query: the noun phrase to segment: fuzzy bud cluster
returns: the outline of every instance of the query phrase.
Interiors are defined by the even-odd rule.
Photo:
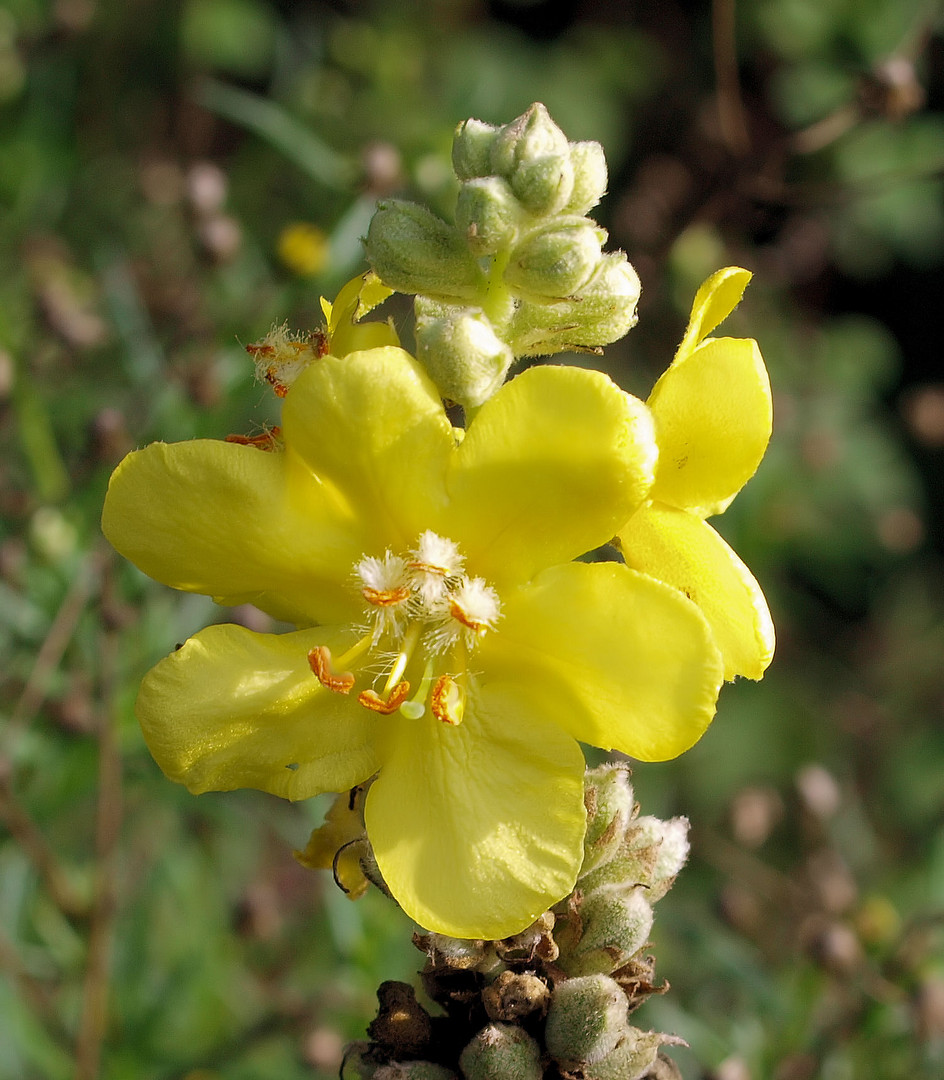
[[[602,147],[596,142],[569,142],[541,104],[533,104],[523,116],[500,128],[471,119],[458,126],[453,145],[453,165],[459,184],[453,225],[415,204],[395,199],[381,204],[372,221],[367,235],[367,256],[375,272],[389,288],[417,295],[417,352],[445,397],[467,407],[478,407],[498,389],[515,357],[555,354],[568,349],[593,350],[617,340],[635,324],[639,279],[623,252],[603,253],[606,232],[586,216],[606,191],[607,171]]]
[[[380,1013],[369,1029],[370,1041],[352,1045],[342,1068],[342,1080],[540,1080],[544,1077],[580,1080],[671,1080],[680,1075],[670,1059],[659,1053],[662,1047],[683,1042],[674,1036],[638,1029],[629,1022],[632,1012],[651,994],[665,989],[654,985],[654,960],[644,952],[653,920],[652,904],[667,892],[688,855],[687,821],[639,817],[627,768],[609,764],[586,773],[587,826],[583,866],[574,893],[520,934],[500,941],[458,940],[435,934],[417,935],[413,940],[429,959],[422,974],[423,989],[443,1015],[428,1013],[407,984],[385,983],[379,991]]]

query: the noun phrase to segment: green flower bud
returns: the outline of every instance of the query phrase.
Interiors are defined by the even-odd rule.
[[[462,180],[491,175],[491,150],[499,129],[491,125],[471,118],[457,125],[452,148],[452,162],[457,177]]]
[[[534,103],[527,112],[501,129],[495,137],[491,149],[492,172],[508,180],[516,196],[529,211],[536,214],[552,214],[560,212],[571,198],[574,182],[574,172],[570,154],[570,145],[563,133],[550,117],[543,105]]]
[[[459,232],[421,206],[407,202],[393,200],[379,205],[370,223],[366,240],[366,255],[375,272],[387,286],[401,292],[466,299],[474,299],[483,288],[483,279],[476,262]]]
[[[651,904],[661,898],[668,891],[687,859],[690,849],[688,838],[689,823],[687,818],[679,817],[665,821],[650,817],[643,817],[635,823],[641,834],[654,848],[654,860],[648,881],[649,889],[648,896]]]
[[[497,177],[476,178],[462,184],[458,196],[456,211],[456,225],[463,232],[472,251],[479,256],[491,254],[510,245],[514,240],[518,225],[523,215],[521,207],[506,181]]]
[[[598,203],[605,193],[608,179],[607,168],[603,147],[596,141],[570,143],[570,155],[574,178],[573,189],[568,202],[563,209],[567,214],[584,215]]]
[[[442,1065],[431,1062],[419,1060],[409,1060],[402,1062],[392,1062],[381,1067],[374,1073],[373,1080],[457,1080],[456,1073]]]
[[[571,297],[588,282],[602,258],[602,244],[607,234],[585,218],[573,218],[553,222],[528,234],[512,252],[503,278],[509,287],[542,297]]]
[[[574,183],[573,168],[569,156],[551,155],[539,160],[520,164],[510,177],[510,184],[517,198],[531,213],[547,216],[559,213],[565,208],[572,196]]]
[[[494,394],[501,385],[514,358],[512,351],[495,333],[489,320],[480,310],[471,308],[444,308],[440,305],[425,305],[419,297],[416,304],[416,329],[417,355],[445,399],[467,407],[477,407]],[[435,313],[444,310],[449,313],[442,315]]]
[[[540,1050],[535,1040],[520,1027],[499,1023],[492,1023],[480,1030],[461,1053],[459,1063],[463,1076],[468,1080],[541,1080],[543,1073]]]
[[[596,974],[567,980],[557,985],[552,995],[545,1027],[545,1045],[562,1069],[571,1071],[576,1067],[584,1069],[587,1064],[602,1060],[612,1051],[629,1030],[627,1019],[628,1007],[625,994],[614,980],[603,974]]]
[[[340,1080],[371,1080],[378,1067],[376,1063],[370,1057],[371,1044],[366,1041],[356,1041],[346,1045],[340,1071]]]
[[[507,335],[516,356],[549,355],[569,349],[587,349],[609,344],[625,334],[637,321],[636,308],[640,292],[639,277],[622,252],[603,254],[595,272],[574,298],[544,303],[523,301],[516,310]]]
[[[495,134],[491,148],[491,170],[496,175],[509,177],[519,165],[533,162],[549,156],[569,156],[570,145],[565,135],[551,117],[543,103],[533,103],[526,112],[501,128]]]
[[[628,888],[624,885],[610,885],[587,895],[558,936],[561,953],[558,963],[563,970],[574,976],[613,972],[626,964],[647,942],[653,921],[653,913],[643,888]]]
[[[584,857],[581,872],[581,878],[596,867],[608,861],[618,852],[634,810],[634,796],[629,769],[623,764],[601,766],[587,772],[585,779],[585,792],[584,799],[587,812],[587,829],[584,842]]]
[[[603,1058],[591,1064],[583,1070],[584,1080],[643,1080],[656,1061],[661,1046],[669,1044],[686,1045],[682,1039],[656,1032],[644,1032],[631,1027],[621,1041]]]

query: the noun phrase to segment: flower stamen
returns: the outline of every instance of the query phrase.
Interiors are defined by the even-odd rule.
[[[308,661],[312,671],[322,686],[336,693],[348,694],[355,685],[355,676],[350,672],[344,672],[337,674],[332,670],[330,649],[325,646],[316,646],[308,652]]]
[[[435,682],[430,698],[430,707],[434,716],[443,723],[452,726],[458,726],[462,721],[464,712],[465,696],[462,690],[451,675],[443,674]]]
[[[361,705],[370,710],[385,715],[389,715],[396,711],[404,702],[409,694],[410,686],[409,681],[401,681],[395,685],[386,700],[374,691],[370,689],[362,691],[358,696],[358,700]]]

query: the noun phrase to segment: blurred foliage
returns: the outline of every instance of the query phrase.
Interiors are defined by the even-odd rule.
[[[413,4],[258,0],[2,0],[0,21],[0,807],[0,1077],[298,1079],[336,1072],[343,1041],[361,1034],[381,979],[408,978],[418,965],[405,920],[375,895],[354,905],[291,859],[326,809],[321,800],[293,807],[251,792],[193,797],[162,779],[145,750],[131,711],[137,682],[147,667],[207,620],[229,618],[264,625],[253,610],[221,611],[202,598],[171,595],[110,555],[97,531],[108,472],[127,450],[148,440],[258,432],[276,415],[243,350],[278,320],[302,329],[319,324],[318,300],[362,266],[361,239],[377,198],[393,192],[448,206],[451,130],[467,115],[501,124],[541,99],[571,139],[601,139],[612,169],[601,217],[645,283],[640,325],[603,360],[613,377],[643,396],[674,352],[696,284],[719,265],[745,264],[756,277],[727,332],[760,339],[776,391],[776,434],[764,466],[720,523],[769,593],[779,630],[779,655],[764,682],[728,687],[710,734],[681,761],[635,770],[644,812],[692,817],[695,856],[661,911],[654,942],[672,993],[648,1004],[641,1022],[682,1034],[692,1046],[676,1055],[687,1078],[829,1080],[866,1076],[933,1080],[944,1072],[944,596],[941,577],[944,427],[939,311],[944,285],[944,46],[940,5],[926,0],[760,0],[618,4],[445,0]]]

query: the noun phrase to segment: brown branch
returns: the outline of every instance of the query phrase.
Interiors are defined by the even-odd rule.
[[[73,886],[39,828],[16,798],[12,785],[11,767],[6,759],[0,759],[0,820],[36,869],[47,889],[54,904],[67,916],[81,916],[87,912],[89,906]]]
[[[31,973],[23,962],[14,944],[0,930],[0,969],[6,972],[15,985],[22,1000],[44,1024],[56,1042],[64,1048],[68,1047],[71,1041],[71,1037],[58,1016],[52,991]]]
[[[90,554],[70,585],[41,645],[21,695],[13,709],[7,727],[7,738],[31,719],[41,707],[46,696],[50,677],[60,663],[71,640],[83,611],[98,587],[103,557],[101,550]]]
[[[115,918],[118,906],[116,880],[117,847],[122,819],[122,765],[116,733],[116,703],[118,639],[115,629],[101,630],[101,660],[98,719],[99,758],[98,791],[95,844],[96,852],[95,892],[91,915],[81,1017],[76,1043],[75,1080],[94,1080],[98,1076],[108,1019],[109,978]],[[103,596],[112,589],[111,562],[103,568]]]
[[[744,157],[750,152],[750,140],[745,110],[741,93],[736,50],[736,23],[735,0],[712,0],[712,34],[719,123],[723,141],[733,156]]]

